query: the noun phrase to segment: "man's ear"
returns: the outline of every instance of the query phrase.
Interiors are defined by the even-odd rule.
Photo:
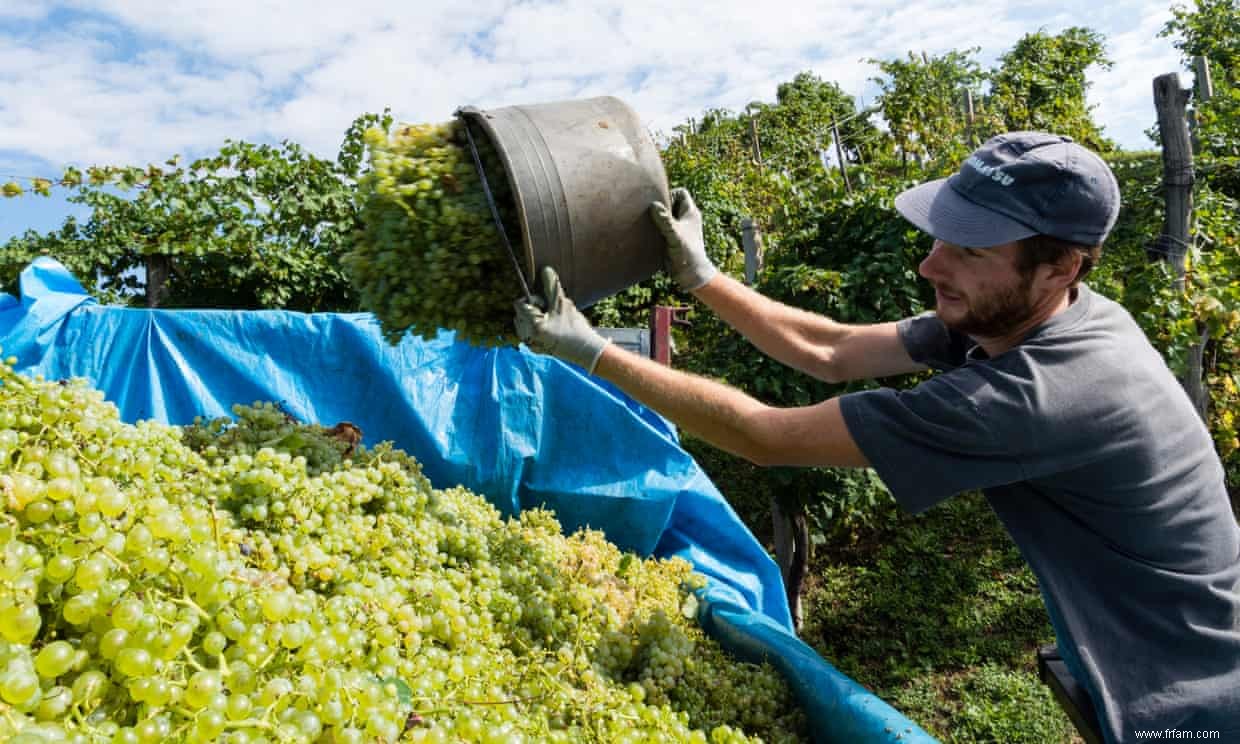
[[[1056,262],[1037,265],[1036,274],[1039,281],[1046,289],[1053,290],[1064,289],[1074,286],[1084,258],[1080,251],[1069,251]]]

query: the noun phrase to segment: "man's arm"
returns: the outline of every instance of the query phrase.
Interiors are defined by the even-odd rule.
[[[615,384],[630,396],[674,422],[678,426],[719,448],[763,466],[819,466],[866,467],[868,462],[851,435],[841,413],[838,398],[814,405],[794,408],[779,408],[768,406],[735,389],[698,376],[672,369],[613,345],[606,345],[594,365],[594,373]]]
[[[830,382],[877,378],[920,371],[927,368],[912,359],[898,335],[896,322],[866,325],[843,324],[824,316],[789,306],[766,297],[720,272],[692,293],[767,356],[816,378]]]
[[[639,355],[622,350],[597,333],[564,292],[555,270],[546,266],[540,274],[542,295],[534,301],[516,301],[514,322],[518,335],[533,349],[556,356],[614,383],[627,394],[713,445],[761,465],[838,466],[866,467],[867,462],[848,429],[836,398],[809,407],[777,408],[765,405],[736,389],[694,375],[673,370]]]
[[[825,381],[834,382],[882,377],[925,369],[911,359],[899,338],[896,323],[856,326],[838,323],[828,318],[791,307],[765,297],[719,272],[706,254],[701,215],[687,190],[674,189],[670,206],[655,201],[651,207],[652,219],[665,238],[668,269],[679,286],[693,294],[764,353],[782,363]]]

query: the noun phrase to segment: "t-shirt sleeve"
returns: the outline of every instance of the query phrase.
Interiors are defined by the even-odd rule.
[[[970,344],[967,336],[950,330],[938,319],[934,312],[930,311],[917,316],[903,319],[897,325],[898,334],[910,356],[916,362],[941,371],[953,369],[963,364]]]
[[[974,398],[961,390],[974,384],[966,370],[937,376],[909,390],[879,389],[847,394],[840,398],[841,411],[847,426],[856,443],[902,507],[912,513],[920,513],[956,493],[1026,480],[1020,461],[1011,451],[1010,438],[998,436]]]

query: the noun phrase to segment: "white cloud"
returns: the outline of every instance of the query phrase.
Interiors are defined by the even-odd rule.
[[[11,20],[31,21],[42,19],[46,14],[48,9],[35,3],[26,2],[22,0],[4,0],[0,5],[0,18]]]
[[[197,154],[217,148],[225,137],[270,141],[290,138],[325,156],[334,156],[344,130],[356,115],[390,106],[401,119],[443,121],[461,104],[496,106],[608,93],[622,97],[635,107],[652,128],[665,131],[708,107],[741,108],[752,100],[772,100],[777,85],[804,69],[838,82],[847,92],[873,98],[876,68],[862,60],[980,46],[979,60],[988,64],[1026,32],[1085,24],[1107,35],[1115,68],[1095,74],[1091,98],[1108,133],[1126,146],[1144,146],[1140,132],[1154,119],[1148,92],[1152,76],[1179,66],[1170,42],[1155,36],[1168,15],[1163,1],[1123,0],[1084,13],[1078,1],[1028,7],[994,0],[963,4],[943,0],[799,1],[766,6],[747,0],[718,0],[710,5],[643,0],[417,2],[376,0],[288,3],[271,0],[74,0],[67,2],[0,3],[0,18],[16,20],[0,28],[0,148],[12,161],[44,160],[52,170],[66,163],[159,161],[174,153]]]
[[[1153,125],[1156,119],[1153,101],[1153,78],[1164,73],[1181,71],[1179,54],[1167,39],[1158,40],[1156,36],[1171,15],[1168,9],[1138,17],[1136,26],[1108,37],[1108,52],[1115,65],[1109,70],[1099,70],[1092,78],[1093,86],[1089,95],[1089,103],[1096,104],[1095,119],[1104,124],[1104,133],[1113,139],[1123,137],[1123,143],[1133,149],[1151,148],[1154,144],[1138,134]]]

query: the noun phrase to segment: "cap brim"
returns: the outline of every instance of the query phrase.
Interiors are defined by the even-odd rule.
[[[895,200],[895,207],[906,219],[925,232],[936,238],[962,247],[983,248],[1020,240],[1038,234],[1037,230],[997,212],[985,208],[963,197],[952,188],[946,178],[925,183],[901,193]]]

